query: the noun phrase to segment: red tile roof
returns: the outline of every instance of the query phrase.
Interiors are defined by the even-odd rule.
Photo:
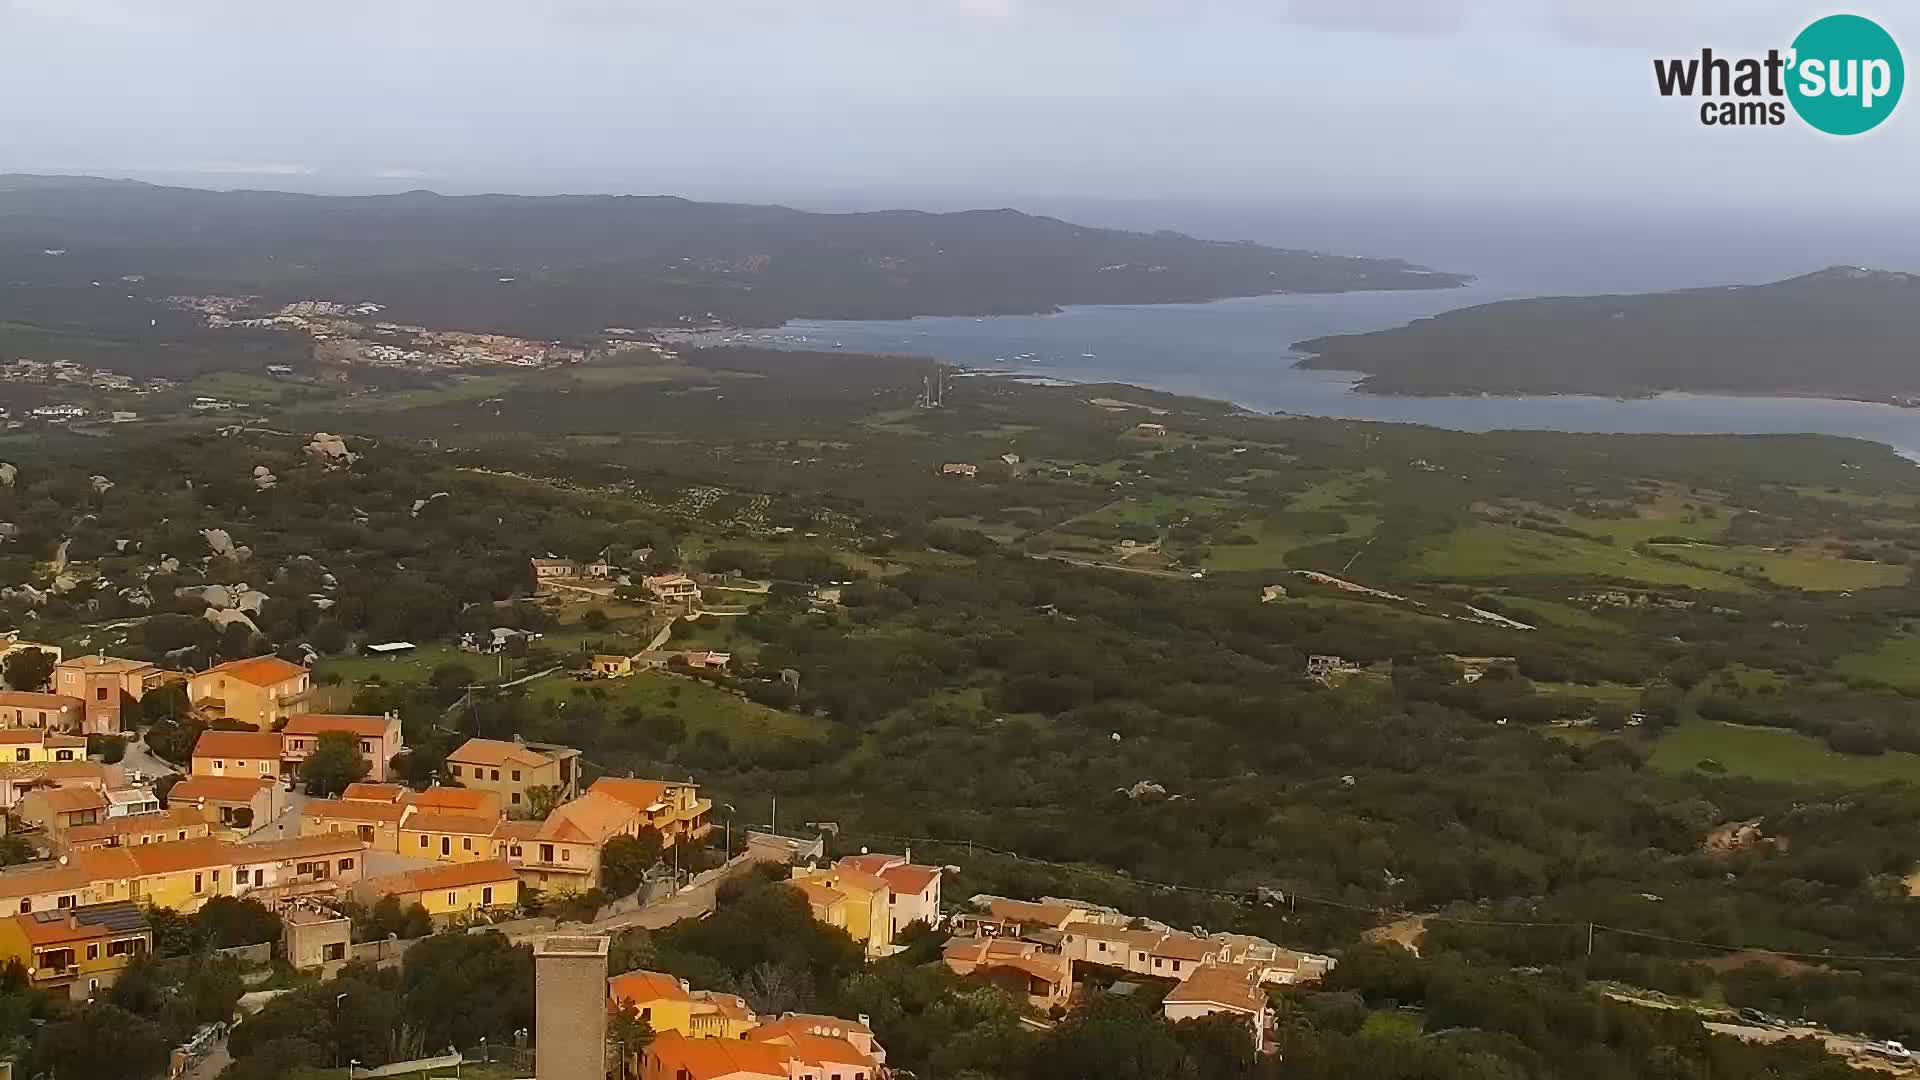
[[[280,759],[282,751],[282,741],[279,733],[258,731],[241,731],[209,729],[201,733],[194,746],[193,755],[195,759]]]
[[[880,872],[880,876],[895,894],[919,896],[933,883],[940,878],[942,872],[938,868],[909,864],[890,867]]]
[[[692,996],[676,977],[665,973],[637,970],[610,978],[608,982],[608,997],[610,1004],[625,1001],[644,1003],[659,1001],[692,1001]]]
[[[215,802],[250,802],[261,790],[272,787],[277,781],[271,777],[215,776],[188,776],[175,784],[168,792],[168,802],[172,805],[203,799]]]
[[[55,694],[5,690],[0,692],[0,707],[19,707],[55,710],[72,709],[84,709],[86,703],[82,698]]]
[[[462,863],[447,863],[375,879],[368,884],[383,894],[431,891],[477,885],[494,884],[517,880],[514,870],[504,860],[485,860]]]
[[[339,800],[311,799],[302,806],[302,816],[318,819],[343,820],[367,823],[396,824],[411,811],[411,807],[400,804],[355,800]]]
[[[256,686],[270,687],[305,674],[308,669],[271,655],[226,662],[198,674],[194,677],[216,674],[232,677]]]
[[[283,734],[314,736],[329,732],[343,731],[365,738],[378,738],[386,735],[392,722],[388,717],[382,716],[338,714],[296,714],[290,716],[281,730]]]

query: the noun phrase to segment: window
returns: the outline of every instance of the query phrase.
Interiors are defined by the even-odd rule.
[[[1156,957],[1154,960],[1154,966],[1156,969],[1164,966],[1165,962],[1163,958]]]
[[[492,769],[490,779],[496,781],[500,780],[500,774],[498,769]]]
[[[185,830],[178,831],[177,839],[182,840],[187,839],[187,834]]]
[[[451,838],[446,836],[442,836],[441,841],[440,854],[447,857],[451,852]]]
[[[515,858],[521,858],[524,850],[520,844],[513,844],[510,848],[510,855]]]
[[[461,766],[457,764],[450,764],[449,767],[453,777],[457,778],[462,777]]]
[[[549,863],[554,861],[554,849],[552,844],[546,844],[544,843],[540,845],[540,861]]]
[[[103,701],[107,700],[107,689],[104,685],[100,687],[96,688],[96,700]]]
[[[420,837],[419,847],[424,848],[428,847],[430,843],[429,837],[423,833]]]
[[[256,887],[260,887],[264,885],[264,869],[256,868],[254,871],[254,880],[253,882]]]
[[[29,913],[31,910],[31,898],[23,898],[20,902],[20,913]]]
[[[330,942],[323,945],[323,961],[335,961],[344,960],[346,955],[346,943],[340,942]]]
[[[75,896],[69,895],[58,897],[57,902],[57,908],[72,908],[76,906]]]
[[[29,760],[30,754],[29,750],[25,748],[18,748],[15,752],[17,762],[25,762]]]
[[[74,760],[74,754],[72,750],[62,749],[56,751],[56,760],[66,762]]]
[[[521,802],[521,794],[517,791],[511,793],[511,803],[518,806]]]
[[[493,903],[493,889],[491,886],[483,887],[482,900],[484,906],[491,906]]]
[[[447,892],[447,904],[449,908],[456,907],[458,903],[457,892]]]
[[[87,947],[87,960],[97,960],[100,954],[98,943],[90,943]]]
[[[373,754],[373,747],[371,742],[366,740],[361,740],[360,747],[362,753],[369,754]]]
[[[199,873],[194,874],[193,892],[197,894],[203,891],[203,875]]]
[[[571,849],[561,849],[560,854],[562,861],[570,861]]]
[[[351,871],[354,867],[354,860],[351,858],[343,858],[339,860],[339,868],[342,872]]]
[[[472,851],[473,849],[471,837],[462,837],[462,848],[466,851]]]
[[[1175,972],[1179,972],[1181,968],[1181,962],[1177,959],[1172,962],[1172,970]]]
[[[211,871],[211,880],[217,888],[221,878],[221,872],[218,868]]]
[[[514,769],[516,770],[511,770],[511,777],[512,781],[517,782],[521,781],[522,777],[521,770]]]
[[[217,759],[213,762],[213,768],[217,771],[223,771],[225,766],[223,760]]]

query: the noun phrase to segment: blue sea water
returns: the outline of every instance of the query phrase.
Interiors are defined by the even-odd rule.
[[[933,317],[887,321],[795,321],[778,330],[734,332],[702,338],[793,348],[922,355],[973,368],[1074,383],[1117,382],[1231,402],[1264,412],[1422,424],[1458,430],[1526,429],[1618,433],[1815,433],[1870,439],[1920,460],[1920,409],[1829,399],[1673,393],[1638,400],[1575,395],[1499,397],[1401,397],[1358,393],[1355,373],[1301,370],[1292,343],[1319,336],[1388,328],[1456,308],[1535,294],[1514,284],[1478,283],[1453,290],[1272,296],[1183,305],[1085,306],[1045,316]]]

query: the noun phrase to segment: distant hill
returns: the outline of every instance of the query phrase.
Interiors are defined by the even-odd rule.
[[[100,291],[129,277],[135,299],[178,293],[246,293],[277,300],[310,297],[383,303],[398,321],[560,336],[618,326],[678,325],[708,317],[734,325],[774,325],[794,317],[882,318],[929,314],[1034,313],[1070,304],[1184,302],[1269,293],[1454,287],[1467,279],[1398,262],[1086,227],[1009,210],[817,214],[782,207],[708,203],[661,196],[443,196],[423,191],[372,197],[328,197],[257,191],[218,192],[88,178],[0,175],[0,319],[79,326],[101,318]]]
[[[1445,313],[1388,331],[1313,339],[1294,347],[1312,354],[1303,367],[1366,372],[1364,390],[1393,394],[1580,393],[1632,396],[1675,390],[1786,394],[1888,400],[1920,399],[1920,275],[1848,267],[1838,267],[1766,285],[1717,287],[1653,294],[1507,301]]]

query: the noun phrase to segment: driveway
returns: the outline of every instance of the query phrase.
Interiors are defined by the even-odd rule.
[[[277,819],[259,824],[244,838],[248,841],[272,840],[300,836],[300,814],[309,797],[302,788],[292,792],[281,792],[281,797],[285,800],[286,808]]]
[[[139,770],[148,781],[181,772],[182,770],[158,757],[147,748],[143,740],[131,740],[127,744],[121,767],[129,771]]]

